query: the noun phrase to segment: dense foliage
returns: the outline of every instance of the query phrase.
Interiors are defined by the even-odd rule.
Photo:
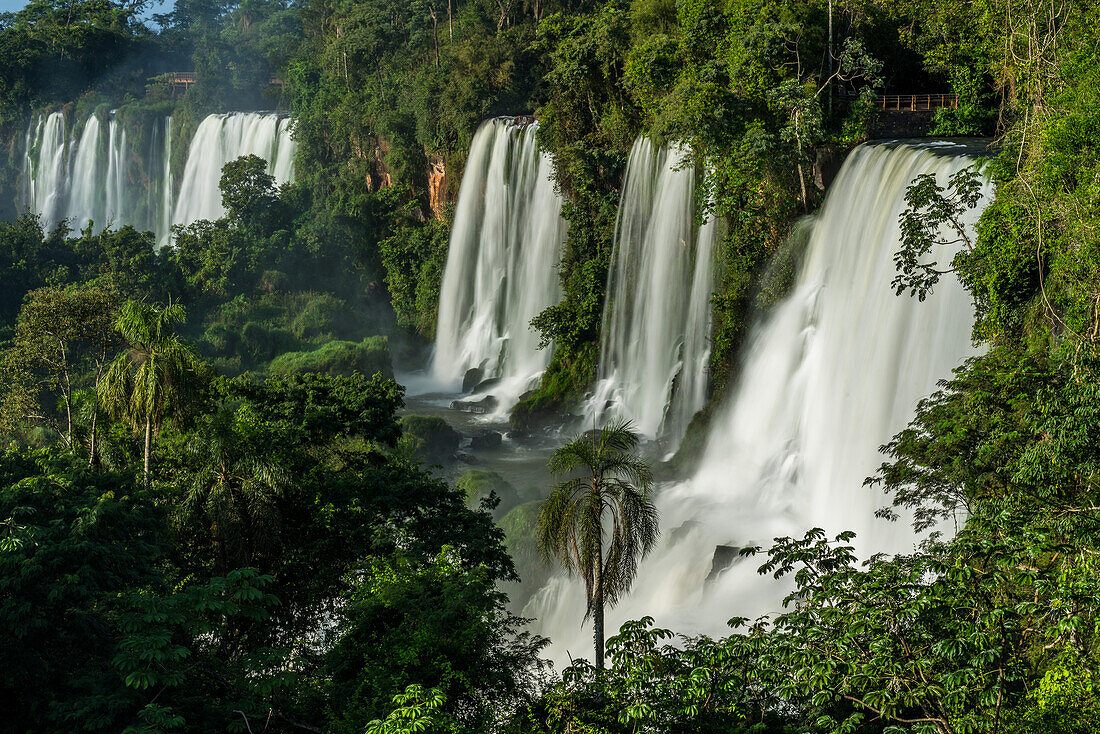
[[[170,249],[131,227],[77,233],[16,211],[0,223],[0,582],[2,731],[311,731],[1085,733],[1100,723],[1097,645],[1100,431],[1100,79],[1095,2],[902,0],[380,0],[235,3],[181,0],[152,27],[139,21],[144,3],[39,0],[0,18],[0,131],[7,151],[18,151],[31,114],[62,107],[80,117],[116,108],[123,123],[172,110],[178,123],[177,158],[203,114],[289,105],[299,146],[296,182],[279,190],[257,157],[230,162],[220,180],[227,216],[180,228]],[[459,438],[440,418],[404,416],[393,363],[409,364],[435,324],[453,200],[475,126],[493,114],[538,114],[541,142],[553,157],[570,225],[559,272],[565,296],[533,321],[555,352],[539,389],[524,397],[513,420],[531,426],[571,407],[592,379],[626,151],[639,133],[688,145],[699,170],[699,213],[721,216],[710,374],[717,397],[734,379],[750,315],[783,295],[783,278],[764,279],[766,264],[790,268],[795,219],[819,205],[837,159],[879,123],[869,101],[879,92],[953,91],[961,99],[929,120],[935,134],[996,136],[987,167],[997,194],[959,255],[944,262],[942,231],[974,205],[975,178],[916,182],[909,195],[895,285],[900,297],[923,297],[942,278],[958,277],[973,296],[981,352],[920,405],[910,426],[883,447],[887,460],[866,491],[885,491],[923,529],[948,529],[909,555],[857,560],[847,533],[831,539],[818,530],[744,552],[794,588],[783,613],[766,620],[733,619],[728,637],[679,639],[643,618],[609,638],[607,670],[580,660],[557,676],[539,677],[540,640],[526,635],[498,589],[516,577],[510,556],[534,556],[539,507],[522,503],[494,524],[491,512],[506,483],[475,473],[454,488],[419,465],[456,452]],[[192,70],[198,81],[178,98],[160,74]],[[0,188],[13,201],[15,152]]]

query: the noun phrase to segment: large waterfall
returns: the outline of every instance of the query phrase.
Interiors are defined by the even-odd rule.
[[[702,466],[690,480],[661,487],[657,497],[662,526],[662,543],[640,567],[633,592],[607,615],[609,632],[625,620],[647,615],[679,632],[723,635],[725,619],[776,611],[784,590],[773,578],[755,574],[759,559],[737,560],[735,548],[756,544],[767,547],[777,535],[800,536],[811,527],[823,527],[831,534],[855,529],[860,553],[906,551],[916,540],[907,524],[875,520],[874,511],[889,501],[862,483],[884,459],[876,449],[910,421],[917,403],[973,351],[970,336],[974,311],[969,296],[953,276],[945,276],[927,300],[895,295],[890,285],[906,188],[917,175],[935,172],[942,185],[951,174],[973,163],[973,159],[940,144],[940,150],[908,146],[863,146],[849,156],[814,224],[800,272],[789,296],[757,324],[747,346],[738,385],[715,420]],[[558,576],[535,596],[524,611],[553,642],[552,655],[560,664],[567,656],[591,656],[590,629],[581,623],[585,603],[582,582]]]
[[[709,355],[710,309],[714,259],[715,229],[713,219],[696,229],[695,169],[686,150],[677,145],[657,147],[647,137],[637,139],[629,156],[616,227],[614,256],[609,273],[600,349],[599,378],[586,407],[587,424],[601,424],[611,416],[631,419],[641,434],[678,444],[693,414],[704,405],[706,397],[706,366]]]
[[[478,368],[485,379],[499,380],[491,389],[498,413],[508,410],[526,390],[533,388],[550,360],[549,349],[538,350],[539,336],[530,326],[530,320],[561,297],[557,266],[566,227],[561,215],[562,201],[554,186],[550,156],[539,148],[536,137],[537,123],[520,125],[503,118],[486,121],[474,135],[458,198],[442,285],[432,370],[434,378],[445,390],[458,390],[468,369]]]
[[[280,185],[292,179],[295,143],[290,136],[290,119],[271,113],[240,113],[207,116],[199,126],[191,142],[182,177],[172,170],[172,118],[159,118],[140,131],[128,131],[113,113],[103,119],[93,113],[83,124],[71,127],[62,112],[55,112],[35,120],[28,129],[23,164],[22,206],[40,215],[47,229],[67,218],[73,230],[81,231],[92,221],[96,229],[129,225],[156,233],[159,244],[167,244],[172,224],[188,224],[199,219],[216,219],[223,214],[218,185],[223,165],[242,155],[255,154],[268,161],[269,171]],[[178,194],[174,194],[173,185],[178,181]]]

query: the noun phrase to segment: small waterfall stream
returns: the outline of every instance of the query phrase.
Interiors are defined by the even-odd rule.
[[[607,298],[603,317],[598,381],[585,407],[586,425],[602,424],[611,417],[629,418],[644,437],[667,439],[672,449],[680,441],[693,414],[705,405],[707,381],[706,365],[709,358],[710,298],[713,285],[715,226],[713,219],[695,229],[695,169],[686,150],[677,145],[657,147],[646,136],[636,139],[628,159],[616,228],[615,247],[608,279]]]
[[[522,126],[503,118],[486,121],[474,135],[457,202],[441,291],[432,376],[443,391],[457,392],[468,369],[479,369],[483,379],[496,381],[488,391],[495,398],[495,414],[505,415],[524,392],[534,387],[550,360],[550,348],[538,350],[539,336],[530,325],[530,320],[562,297],[557,267],[567,226],[561,215],[562,201],[555,188],[550,157],[537,146],[537,123]]]
[[[715,417],[703,463],[691,480],[659,487],[657,498],[663,532],[659,547],[641,564],[633,592],[607,615],[609,635],[625,620],[651,614],[659,625],[684,633],[725,634],[727,618],[774,612],[786,589],[773,579],[756,575],[759,559],[737,560],[736,549],[750,544],[769,546],[773,537],[800,534],[817,525],[832,534],[855,529],[861,554],[911,550],[916,539],[907,522],[889,523],[874,518],[874,512],[889,500],[861,484],[884,460],[877,448],[908,423],[919,400],[934,391],[937,382],[975,351],[970,339],[973,317],[971,298],[953,276],[945,276],[925,302],[892,292],[891,282],[906,188],[917,175],[934,172],[941,183],[974,160],[948,145],[930,146],[863,146],[850,154],[815,221],[797,280],[787,298],[759,321],[746,347],[739,383]],[[522,615],[536,619],[535,631],[553,639],[550,655],[559,666],[573,656],[591,657],[590,625],[582,625],[584,595],[582,582],[558,575],[530,600]]]
[[[190,144],[183,173],[172,171],[172,118],[156,119],[142,137],[148,142],[137,151],[128,142],[128,131],[112,114],[103,119],[96,115],[71,128],[62,112],[53,112],[32,122],[28,129],[23,163],[22,206],[40,215],[48,230],[65,218],[77,233],[93,221],[96,229],[131,225],[140,230],[155,232],[159,245],[168,244],[172,225],[185,225],[201,219],[215,219],[223,215],[218,185],[223,165],[242,155],[256,154],[269,162],[269,170],[279,184],[292,180],[296,145],[290,134],[290,119],[273,113],[237,113],[209,116],[203,120]],[[175,181],[179,181],[178,194],[172,190]]]

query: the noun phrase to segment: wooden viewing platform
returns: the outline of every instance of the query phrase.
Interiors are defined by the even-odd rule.
[[[876,108],[882,111],[911,112],[917,112],[930,111],[943,108],[959,108],[959,94],[946,94],[919,94],[897,95],[886,95],[879,97],[876,101]]]
[[[185,93],[197,80],[197,74],[194,72],[171,72],[161,76],[160,79],[166,82],[173,93]],[[269,81],[270,85],[282,87],[285,83],[284,79],[277,75],[271,75]]]

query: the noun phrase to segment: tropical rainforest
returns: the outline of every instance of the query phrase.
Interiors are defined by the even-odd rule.
[[[0,732],[59,732],[609,732],[1086,734],[1100,728],[1100,26],[1100,4],[1087,0],[183,0],[151,16],[145,0],[36,0],[0,18],[0,609]],[[961,516],[956,532],[931,534],[909,554],[859,556],[851,534],[812,529],[738,552],[791,591],[783,608],[759,620],[724,613],[724,636],[682,634],[644,617],[607,631],[606,649],[556,670],[542,660],[548,644],[508,602],[538,557],[535,514],[500,516],[507,485],[432,469],[459,439],[440,418],[409,414],[398,374],[424,362],[435,334],[456,197],[477,126],[496,115],[537,117],[539,146],[551,157],[568,227],[557,272],[562,297],[531,321],[551,355],[537,388],[524,393],[509,420],[520,435],[548,431],[573,410],[594,382],[623,171],[636,136],[681,143],[707,171],[696,217],[720,220],[711,308],[708,398],[675,456],[636,455],[637,441],[613,425],[595,451],[559,436],[554,471],[593,470],[621,499],[606,549],[627,572],[605,585],[599,542],[595,577],[567,536],[542,533],[542,551],[584,576],[595,618],[629,586],[654,582],[634,566],[657,536],[650,481],[691,472],[715,412],[737,381],[753,319],[785,296],[787,245],[801,218],[819,209],[839,160],[879,132],[883,94],[957,94],[957,103],[928,113],[923,135],[985,140],[981,173],[996,189],[973,234],[949,264],[929,262],[941,246],[932,229],[973,205],[974,179],[915,182],[902,230],[895,297],[920,299],[943,278],[958,278],[974,304],[974,354],[922,401],[861,491],[885,494],[894,514],[925,528]],[[294,180],[280,185],[255,155],[231,161],[219,177],[224,216],[176,226],[169,246],[136,227],[49,222],[25,205],[24,148],[41,116],[62,110],[69,120],[110,115],[129,124],[172,115],[172,160],[179,161],[206,115],[277,109],[293,118]],[[559,526],[571,511],[565,483],[553,493]]]

